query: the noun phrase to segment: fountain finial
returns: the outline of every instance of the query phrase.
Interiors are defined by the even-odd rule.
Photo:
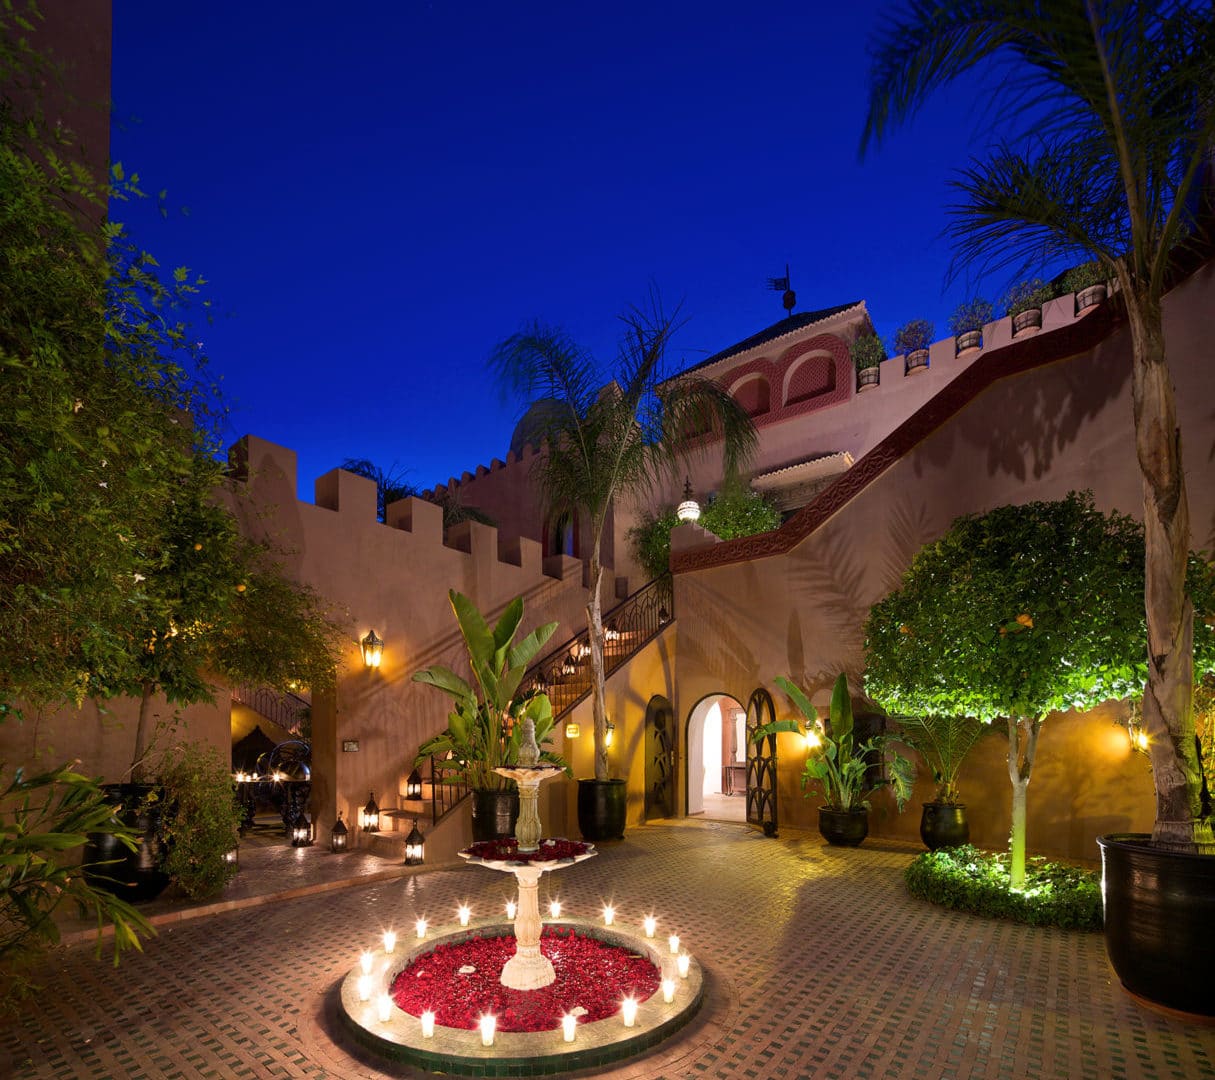
[[[520,746],[518,754],[518,764],[526,767],[535,766],[539,761],[540,756],[539,749],[535,736],[535,728],[534,719],[530,716],[525,716],[522,721],[522,732]]]

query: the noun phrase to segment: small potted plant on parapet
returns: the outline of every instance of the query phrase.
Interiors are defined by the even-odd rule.
[[[873,332],[861,334],[850,346],[850,355],[857,373],[857,390],[860,392],[877,387],[880,380],[880,365],[887,357],[885,348],[880,338]]]
[[[754,742],[777,732],[797,732],[805,738],[808,754],[801,780],[803,791],[807,796],[817,789],[827,804],[819,808],[819,831],[829,844],[840,846],[858,846],[868,834],[869,794],[880,787],[891,786],[900,812],[910,795],[914,778],[914,767],[906,758],[888,749],[889,736],[877,735],[858,745],[855,741],[853,715],[846,675],[840,674],[834,685],[828,719],[825,724],[804,692],[787,678],[777,677],[775,682],[794,702],[805,718],[805,725],[795,719],[777,720],[758,727],[750,734]],[[888,776],[876,776],[876,767],[883,757]]]
[[[1053,289],[1037,278],[1022,281],[1012,286],[1005,298],[1006,313],[1012,320],[1011,331],[1014,340],[1035,333],[1041,329],[1043,318],[1043,305],[1055,295]]]
[[[994,313],[993,304],[979,297],[962,302],[954,311],[950,320],[950,329],[955,338],[956,356],[960,358],[972,355],[980,351],[983,346],[983,336],[982,332],[984,325],[992,320]]]
[[[929,362],[929,351],[934,331],[932,324],[926,320],[918,319],[906,323],[895,332],[893,341],[896,352],[905,356],[905,374],[909,375],[927,369]]]
[[[1063,296],[1069,293],[1075,293],[1075,315],[1079,317],[1104,301],[1108,295],[1108,273],[1096,259],[1078,265],[1065,272],[1060,280],[1060,291]]]
[[[960,802],[957,781],[958,772],[966,756],[981,737],[991,730],[989,726],[972,717],[927,715],[920,717],[898,717],[898,740],[919,753],[930,767],[937,788],[933,801],[923,804],[920,832],[922,840],[930,850],[961,845],[969,842],[969,829],[965,804]]]
[[[449,597],[467,647],[470,667],[480,694],[473,685],[446,667],[433,665],[414,674],[414,681],[430,684],[451,696],[457,704],[448,717],[448,729],[421,744],[415,762],[415,768],[432,755],[448,755],[460,764],[463,776],[473,793],[473,839],[481,842],[513,836],[520,802],[514,782],[495,773],[495,768],[516,765],[523,717],[533,718],[537,744],[543,746],[554,725],[551,703],[545,694],[517,695],[525,670],[556,629],[557,622],[546,623],[512,645],[523,615],[523,598],[513,599],[492,629],[468,598],[450,589]],[[569,770],[564,760],[550,751],[542,750],[541,760]]]

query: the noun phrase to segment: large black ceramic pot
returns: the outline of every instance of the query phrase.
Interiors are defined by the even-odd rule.
[[[153,788],[151,784],[103,784],[107,799],[121,805],[116,815],[120,821],[140,837],[138,851],[132,852],[108,833],[90,833],[83,852],[84,874],[90,884],[131,903],[155,899],[167,886],[171,878],[162,870],[163,854],[160,832],[160,802],[147,799]]]
[[[592,842],[623,839],[626,821],[627,791],[625,779],[598,780],[591,778],[578,780],[578,821],[580,833],[583,839]]]
[[[819,807],[819,832],[831,845],[854,847],[862,843],[868,832],[869,811],[863,808],[847,810]]]
[[[1105,938],[1110,961],[1123,986],[1132,994],[1158,1005],[1193,1014],[1215,1017],[1215,998],[1211,976],[1215,963],[1215,856],[1172,852],[1152,844],[1149,834],[1114,834],[1097,837],[1102,854]]]
[[[473,790],[472,795],[472,832],[474,841],[489,841],[513,837],[519,810],[519,796],[517,790]]]
[[[937,802],[923,803],[920,833],[923,843],[931,850],[960,846],[969,843],[969,830],[965,804],[953,804]]]

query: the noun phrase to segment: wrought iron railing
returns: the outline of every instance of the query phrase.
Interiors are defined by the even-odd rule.
[[[609,676],[669,624],[675,615],[670,575],[650,582],[604,614],[604,674]],[[520,692],[544,691],[551,700],[555,722],[585,698],[593,686],[588,629],[564,642],[531,667],[521,682]],[[455,761],[431,756],[432,823],[436,824],[468,795],[471,790],[462,778],[459,765]]]
[[[306,739],[310,736],[311,703],[302,696],[288,692],[281,692],[268,687],[233,687],[231,701],[242,704],[288,732],[292,737]]]

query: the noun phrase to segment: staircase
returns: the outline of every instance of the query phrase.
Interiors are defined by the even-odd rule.
[[[291,738],[307,741],[310,733],[308,729],[311,716],[311,702],[306,698],[292,692],[281,692],[265,686],[256,687],[246,686],[233,688],[231,692],[231,701],[245,706],[287,732]]]
[[[606,677],[622,666],[672,621],[674,608],[670,577],[663,577],[650,582],[604,614],[604,672]],[[593,682],[591,666],[589,629],[562,643],[529,668],[520,685],[520,694],[545,692],[552,703],[555,725],[590,694]],[[432,828],[460,805],[471,790],[462,780],[457,763],[431,756],[428,777],[423,776],[422,799],[408,800],[402,785],[399,808],[382,812],[381,817],[389,822],[385,827],[393,832],[408,833],[414,820],[429,817]]]

